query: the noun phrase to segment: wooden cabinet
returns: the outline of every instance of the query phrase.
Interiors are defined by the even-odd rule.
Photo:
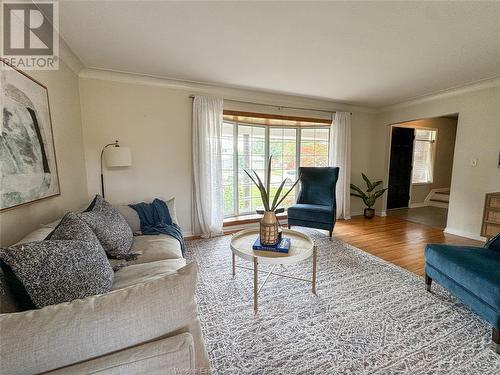
[[[486,194],[481,233],[481,235],[485,237],[490,238],[494,236],[500,232],[500,192]]]

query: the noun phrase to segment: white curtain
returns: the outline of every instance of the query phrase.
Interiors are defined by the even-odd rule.
[[[207,238],[223,234],[223,203],[222,180],[221,137],[223,118],[223,98],[195,96],[193,103],[193,169],[194,173],[193,226],[194,233],[201,233],[202,237]]]
[[[351,165],[351,114],[348,112],[336,112],[333,116],[330,132],[329,153],[329,166],[339,167],[339,176],[336,188],[337,218],[350,219],[350,187]]]

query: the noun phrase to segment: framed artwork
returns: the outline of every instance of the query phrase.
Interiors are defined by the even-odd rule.
[[[52,128],[48,95],[48,91],[46,87],[23,72],[16,69],[0,58],[0,107],[2,115],[0,126],[0,211],[16,207],[59,195],[60,190]]]

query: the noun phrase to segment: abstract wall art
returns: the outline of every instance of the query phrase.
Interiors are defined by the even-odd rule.
[[[0,210],[4,210],[47,198],[59,195],[60,191],[49,104],[47,87],[0,59],[0,108],[2,116],[0,127]]]

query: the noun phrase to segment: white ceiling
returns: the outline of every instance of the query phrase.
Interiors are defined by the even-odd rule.
[[[212,83],[329,99],[359,105],[379,107],[500,75],[500,2],[220,2],[114,1],[89,2],[60,2],[60,33],[86,67],[123,71],[200,82]]]

